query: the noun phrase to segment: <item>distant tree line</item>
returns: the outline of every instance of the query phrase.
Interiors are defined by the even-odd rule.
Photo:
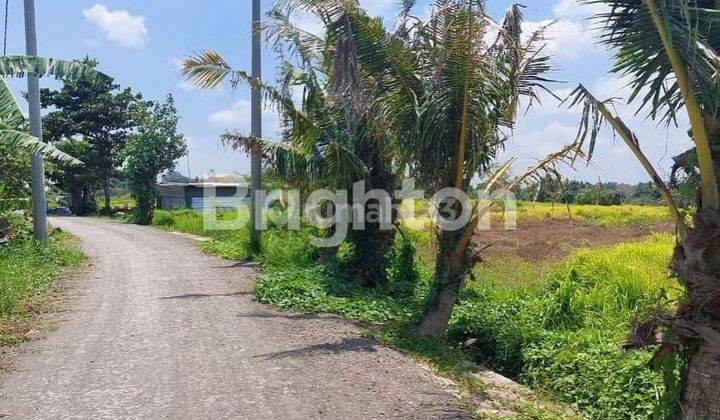
[[[641,182],[637,184],[630,184],[614,182],[601,182],[593,183],[585,181],[571,180],[559,180],[551,176],[544,176],[534,185],[521,187],[516,190],[516,198],[525,201],[553,202],[575,204],[610,205],[632,204],[657,205],[662,203],[661,196],[652,182]]]

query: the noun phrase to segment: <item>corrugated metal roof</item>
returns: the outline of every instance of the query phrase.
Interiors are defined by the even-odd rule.
[[[191,187],[203,189],[208,188],[234,188],[240,191],[248,186],[244,184],[234,183],[226,183],[196,182],[194,183],[159,183],[156,185],[156,189],[159,196],[171,198],[180,198],[184,199],[186,195],[186,188]]]
[[[208,182],[195,182],[187,183],[163,182],[157,184],[158,187],[163,186],[178,186],[185,187],[189,186],[196,187],[249,187],[249,184],[235,183]]]

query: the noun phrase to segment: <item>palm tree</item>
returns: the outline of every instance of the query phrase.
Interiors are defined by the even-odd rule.
[[[291,4],[279,3],[271,12],[270,35],[278,45],[291,50],[298,59],[296,64],[286,60],[280,65],[282,86],[276,89],[248,76],[245,72],[233,70],[218,53],[205,51],[187,59],[183,64],[183,75],[201,88],[212,88],[228,78],[233,88],[243,82],[262,86],[266,98],[278,105],[284,117],[285,129],[282,141],[278,143],[256,140],[236,133],[223,136],[223,140],[245,150],[263,147],[275,172],[297,186],[351,189],[354,182],[365,181],[366,192],[373,189],[394,191],[397,178],[392,168],[393,143],[376,118],[370,118],[371,99],[377,96],[375,87],[362,84],[363,77],[353,41],[352,28],[341,24],[353,19],[365,22],[373,21],[353,2],[342,2],[334,0],[318,0]],[[359,284],[369,286],[382,282],[386,274],[387,255],[395,232],[381,228],[379,222],[367,222],[364,230],[352,231],[350,240],[354,245],[354,262],[350,265],[357,268],[354,277]],[[302,7],[319,18],[328,30],[327,37],[323,39],[303,31],[292,24],[289,17],[296,7]],[[303,89],[302,102],[296,106],[287,93],[290,87]]]
[[[549,57],[541,53],[544,27],[521,39],[522,6],[512,6],[502,25],[492,22],[478,0],[438,0],[429,21],[423,22],[409,14],[415,1],[405,1],[395,33],[386,31],[380,19],[369,18],[354,0],[281,0],[275,10],[279,21],[270,31],[292,42],[302,65],[294,80],[301,80],[305,91],[302,111],[295,110],[288,98],[275,89],[266,88],[264,92],[284,109],[291,128],[285,146],[293,160],[281,158],[299,168],[328,169],[314,174],[335,174],[331,179],[339,181],[354,172],[343,168],[335,170],[336,162],[361,163],[362,178],[353,175],[344,183],[367,178],[374,189],[393,184],[393,174],[406,172],[416,177],[431,194],[446,187],[468,191],[472,178],[485,173],[505,139],[501,129],[512,127],[522,96],[532,102],[539,99],[537,92],[547,80],[543,76],[549,69]],[[486,208],[475,210],[470,223],[463,230],[452,232],[437,230],[438,253],[435,279],[418,331],[437,337],[442,335],[465,278],[481,257],[474,237],[475,229]],[[205,52],[184,62],[184,74],[201,87],[212,87],[229,77],[233,85],[246,81],[257,83],[242,72],[233,70],[215,53]],[[291,25],[286,16],[298,8],[312,12],[325,24],[326,39],[320,39]],[[510,184],[511,188],[572,150],[565,149],[544,159]],[[496,178],[510,170],[511,161],[501,166]],[[362,267],[376,267],[377,258],[368,258]],[[485,43],[486,35],[497,32],[492,42]],[[384,246],[366,248],[374,251]],[[332,160],[316,159],[320,155]],[[344,152],[327,154],[328,150]]]
[[[678,240],[670,268],[686,288],[686,296],[674,315],[659,313],[652,322],[636,327],[630,347],[653,344],[654,331],[664,327],[664,339],[654,359],[659,361],[684,349],[690,357],[682,400],[685,419],[720,418],[720,237],[716,233],[720,228],[720,203],[717,177],[720,170],[720,31],[720,4],[713,0],[584,0],[582,2],[608,4],[608,11],[597,16],[602,30],[600,40],[612,48],[615,58],[614,72],[630,80],[631,93],[628,102],[639,102],[639,110],[647,108],[651,118],[669,123],[674,123],[679,112],[685,112],[689,118],[691,138],[694,143],[700,182],[700,192],[695,213],[691,224],[686,223],[666,186],[640,148],[640,141],[624,122],[610,111],[609,101],[599,101],[582,85],[573,94],[571,104],[584,104],[579,141],[590,139],[587,143],[591,151],[601,125],[606,122],[623,138],[661,192],[677,224]]]
[[[473,178],[488,176],[491,164],[506,139],[503,130],[512,128],[522,97],[531,103],[539,99],[538,92],[548,80],[543,75],[550,70],[548,55],[542,54],[543,27],[524,38],[521,28],[523,19],[521,6],[511,6],[501,25],[496,23],[485,14],[483,3],[475,0],[442,0],[436,2],[429,20],[424,22],[411,16],[412,1],[404,1],[400,33],[390,34],[384,31],[379,20],[360,21],[349,14],[345,21],[352,25],[358,60],[368,83],[377,86],[377,97],[374,101],[373,114],[386,121],[390,137],[397,142],[398,162],[432,194],[448,187],[467,192]],[[474,209],[468,225],[457,231],[435,230],[438,248],[433,285],[417,328],[418,332],[435,337],[443,334],[466,277],[480,260],[482,247],[477,244],[476,227],[488,208]],[[508,186],[508,191],[534,172],[565,156],[571,149],[565,149],[544,159]],[[510,168],[513,159],[503,165],[489,181],[488,188]],[[461,197],[454,197],[454,214],[459,214]]]

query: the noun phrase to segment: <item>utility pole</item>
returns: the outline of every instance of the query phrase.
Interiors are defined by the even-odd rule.
[[[259,86],[253,85],[251,96],[251,136],[256,140],[254,146],[251,151],[251,233],[250,244],[251,252],[260,252],[260,232],[258,228],[259,207],[256,201],[257,194],[261,189],[261,152],[257,140],[262,137],[262,131],[261,114],[262,110],[261,93]],[[252,7],[252,78],[261,79],[261,13],[260,0],[253,0]]]
[[[32,210],[33,216],[34,238],[42,241],[47,240],[47,207],[45,193],[44,157],[38,155],[31,155],[31,162]],[[30,123],[30,134],[42,141],[42,132],[39,79],[36,75],[28,75],[28,96]],[[34,0],[24,0],[25,31],[26,39],[26,55],[31,56],[37,56],[37,46],[36,33]]]

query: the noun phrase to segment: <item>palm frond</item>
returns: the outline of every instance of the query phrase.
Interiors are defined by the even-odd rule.
[[[3,78],[0,78],[0,122],[9,127],[18,128],[25,123],[25,118],[20,109],[16,101],[14,96]]]
[[[39,77],[48,75],[53,76],[58,79],[77,80],[83,79],[92,82],[110,79],[109,77],[94,68],[77,61],[64,60],[46,57],[24,56],[2,56],[0,59],[0,76],[11,77],[23,77],[29,75]]]
[[[47,158],[52,159],[65,164],[73,166],[78,166],[84,163],[50,145],[44,143],[35,137],[27,133],[11,129],[2,128],[0,131],[0,143],[16,148],[21,148],[31,154],[41,155]]]
[[[232,72],[231,67],[219,53],[209,50],[204,50],[184,59],[181,64],[181,74],[184,79],[192,84],[196,87],[203,90],[215,88],[225,81]]]
[[[678,206],[668,187],[650,161],[642,151],[638,137],[629,128],[620,117],[613,115],[607,105],[612,102],[598,100],[586,87],[581,84],[567,97],[571,107],[582,104],[583,109],[578,136],[575,141],[576,148],[581,149],[588,138],[590,152],[588,154],[587,159],[591,158],[597,137],[604,123],[608,123],[614,132],[619,135],[641,164],[662,196],[675,222],[682,237],[684,236],[684,221],[679,211]]]
[[[660,29],[667,32],[669,40],[692,76],[693,90],[703,104],[713,113],[720,108],[720,63],[718,59],[720,48],[720,27],[717,23],[720,18],[720,4],[712,0],[652,0],[650,4],[645,0],[582,0],[588,4],[607,4],[609,11],[595,16],[598,27],[603,30],[600,40],[615,52],[614,72],[629,79],[632,92],[628,102],[639,101],[638,112],[648,107],[652,119],[659,118],[667,123],[674,122],[676,113],[686,104],[662,38],[652,12],[656,12],[662,25]]]

